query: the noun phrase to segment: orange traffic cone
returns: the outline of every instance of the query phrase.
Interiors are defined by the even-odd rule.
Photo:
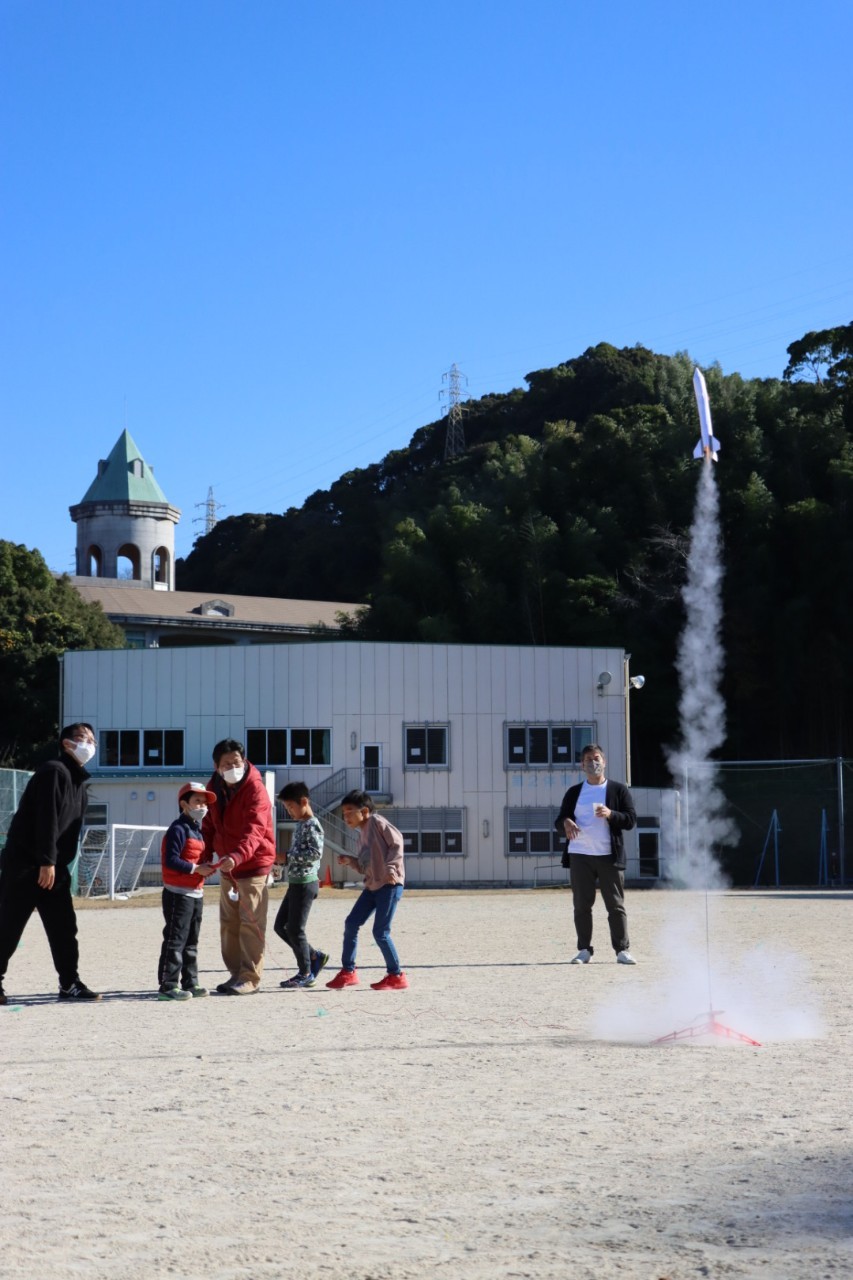
[[[330,865],[327,865],[325,875],[321,883],[322,887],[333,887],[333,883],[331,875],[331,870]]]

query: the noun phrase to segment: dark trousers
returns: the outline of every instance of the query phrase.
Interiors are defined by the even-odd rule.
[[[165,923],[163,933],[163,940],[158,968],[158,983],[161,991],[173,989],[180,984],[186,991],[198,986],[198,944],[202,918],[203,898],[174,892],[164,887],[162,894],[162,904]]]
[[[627,918],[624,902],[624,872],[609,858],[570,853],[570,872],[578,950],[591,949],[593,927],[592,910],[595,900],[597,879],[607,911],[612,945],[616,953],[629,950]]]
[[[319,893],[319,884],[317,880],[306,883],[298,884],[289,884],[274,921],[274,929],[277,935],[290,946],[293,951],[300,975],[305,975],[310,972],[312,951],[306,935],[306,922],[312,906]]]
[[[9,961],[19,944],[27,923],[34,910],[38,912],[46,934],[61,987],[66,988],[79,979],[78,969],[79,955],[76,918],[71,893],[71,882],[68,868],[56,867],[54,886],[49,890],[38,886],[39,868],[29,867],[22,868],[4,867],[0,876],[0,983],[5,976]]]

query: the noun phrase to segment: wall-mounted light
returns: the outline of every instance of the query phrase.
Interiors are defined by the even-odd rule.
[[[630,678],[629,682],[630,688],[639,690],[643,688],[645,683],[645,677],[642,675],[638,675]]]
[[[138,799],[138,795],[137,791],[133,790],[130,793],[130,800],[135,801]]]
[[[357,734],[355,730],[352,730],[350,737],[350,746],[351,750],[355,750],[357,746]]]
[[[147,793],[147,801],[154,801],[156,797],[154,790],[149,790]]]
[[[610,672],[605,670],[598,675],[597,688],[599,695],[603,695],[606,688],[612,681],[612,676]]]
[[[490,833],[490,824],[488,819],[484,818],[482,822],[482,832],[483,838],[488,838]]]

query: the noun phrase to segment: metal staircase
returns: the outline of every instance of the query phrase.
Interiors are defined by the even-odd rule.
[[[389,804],[392,798],[389,787],[391,769],[379,766],[344,768],[338,770],[311,788],[311,806],[324,831],[324,851],[320,874],[322,880],[328,867],[333,881],[342,882],[348,874],[336,861],[337,855],[355,856],[358,843],[358,834],[347,826],[333,811],[350,790],[366,790],[377,804]],[[294,825],[281,801],[276,801],[276,828],[292,831]]]

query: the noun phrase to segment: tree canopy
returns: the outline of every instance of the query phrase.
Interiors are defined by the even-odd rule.
[[[683,619],[680,592],[697,480],[692,450],[699,433],[689,355],[661,356],[639,346],[620,350],[603,343],[556,367],[527,374],[527,388],[467,402],[465,455],[443,462],[445,422],[434,422],[417,431],[408,446],[312,495],[299,510],[223,520],[178,567],[179,587],[362,602],[371,606],[348,632],[369,639],[622,646],[632,653],[632,669],[648,678],[633,713],[635,782],[664,781],[662,746],[674,740],[677,694],[674,659]],[[850,575],[853,562],[853,418],[850,411],[853,326],[841,326],[792,342],[784,378],[744,380],[715,366],[705,370],[716,433],[724,446],[716,473],[720,489],[726,573],[724,587],[728,756],[767,757],[851,754],[853,680],[845,660],[853,635]]]
[[[85,603],[66,577],[55,578],[39,552],[0,539],[0,761],[6,766],[29,768],[55,749],[59,700],[59,658],[66,650],[123,648],[125,643],[124,633],[109,621],[99,605]]]

